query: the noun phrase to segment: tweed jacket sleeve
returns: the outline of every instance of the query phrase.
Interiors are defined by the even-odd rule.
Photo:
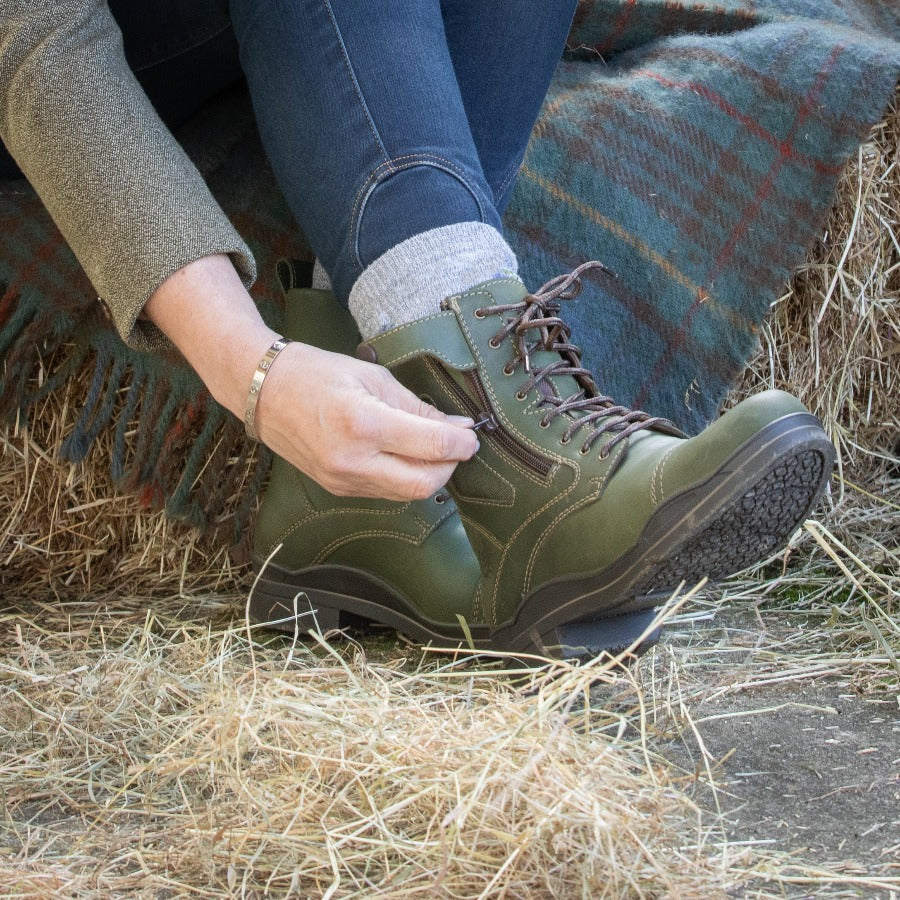
[[[165,341],[154,325],[139,318],[141,309],[157,287],[178,268],[209,254],[228,253],[247,286],[255,278],[255,264],[250,251],[216,203],[198,171],[158,117],[125,61],[119,29],[104,0],[0,0],[0,137],[40,197],[109,310],[121,336],[134,346],[149,350]]]

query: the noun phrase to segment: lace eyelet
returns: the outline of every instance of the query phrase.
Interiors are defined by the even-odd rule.
[[[509,376],[513,375],[515,371],[515,366],[507,364],[503,367],[502,371],[504,375]]]
[[[482,319],[486,318],[484,308],[477,308],[474,312],[474,317],[477,319]]]
[[[603,460],[607,459],[609,455],[609,451],[604,446],[599,452],[599,458]]]
[[[492,338],[488,341],[488,345],[493,349],[498,349],[501,345],[500,339]]]
[[[541,429],[545,429],[550,427],[550,422],[543,419],[541,419],[538,424]]]
[[[585,456],[589,454],[591,449],[590,447],[587,447],[583,445],[582,446],[579,450],[580,455]]]
[[[527,394],[524,393],[520,391],[515,393],[515,398],[520,401],[524,401],[527,397]]]
[[[450,499],[448,494],[444,493],[439,493],[434,496],[434,503],[441,505],[445,503]]]
[[[559,444],[564,446],[569,444],[570,442],[571,444],[571,437],[568,437],[564,436],[559,440]]]

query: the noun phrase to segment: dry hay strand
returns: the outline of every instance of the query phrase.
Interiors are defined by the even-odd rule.
[[[750,842],[729,843],[714,816],[702,815],[686,793],[699,778],[715,789],[718,763],[704,755],[686,775],[658,754],[656,734],[666,716],[696,731],[683,666],[664,674],[672,654],[652,652],[635,673],[600,659],[579,668],[560,663],[512,673],[494,664],[394,647],[263,637],[244,622],[210,627],[188,620],[173,597],[151,613],[134,604],[103,612],[86,604],[42,609],[32,616],[0,615],[0,869],[6,897],[314,896],[319,897],[672,897],[783,896],[782,886],[833,887],[854,891],[898,887],[898,882],[861,867],[830,870]]]
[[[619,679],[608,666],[590,670],[560,669],[552,680],[538,672],[524,685],[495,670],[452,659],[374,661],[352,642],[337,650],[324,641],[256,643],[244,627],[211,629],[160,613],[105,619],[82,608],[64,619],[62,609],[35,618],[0,616],[0,861],[5,897],[300,896],[347,897],[723,897],[745,878],[746,849],[720,846],[701,822],[697,810],[640,740],[623,740],[623,718],[590,705],[591,683]]]
[[[733,399],[769,387],[780,387],[796,395],[821,419],[840,452],[841,467],[863,472],[892,466],[896,477],[900,472],[900,286],[900,86],[884,118],[848,164],[839,185],[835,205],[821,236],[777,302],[762,332],[762,348],[750,365]]]
[[[74,465],[59,459],[59,451],[81,412],[93,375],[93,361],[89,358],[60,388],[39,400],[15,424],[0,432],[0,564],[0,586],[8,598],[44,600],[50,595],[69,601],[87,597],[99,598],[120,593],[153,596],[233,588],[240,576],[225,547],[212,545],[197,531],[142,502],[138,496],[116,489],[110,469],[115,437],[111,426],[100,431],[85,461]],[[66,346],[44,360],[32,379],[35,389],[66,362],[73,348]],[[130,453],[137,438],[134,423],[125,437]],[[124,383],[118,405],[120,411],[129,385]],[[234,455],[224,461],[226,467],[240,464]],[[248,466],[243,475],[245,483],[251,474]]]
[[[787,615],[802,615],[813,627],[777,661],[783,669],[791,658],[807,669],[807,655],[828,667],[826,659],[858,674],[860,689],[897,691],[900,684],[900,332],[900,86],[890,109],[848,166],[840,184],[836,204],[821,237],[775,307],[763,333],[763,345],[732,400],[766,387],[781,387],[800,397],[822,420],[840,455],[829,503],[795,537],[787,551],[730,581],[722,595],[725,602],[756,602]]]

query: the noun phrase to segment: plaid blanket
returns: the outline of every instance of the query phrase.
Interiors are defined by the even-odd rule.
[[[505,223],[527,282],[534,286],[588,258],[599,258],[617,272],[617,278],[593,277],[566,315],[602,388],[623,401],[669,416],[689,431],[709,421],[757,345],[759,328],[776,291],[799,262],[825,219],[842,166],[888,103],[900,73],[900,8],[895,0],[724,0],[712,3],[671,0],[581,0],[566,52],[532,139]],[[0,416],[14,416],[77,372],[90,374],[85,405],[61,451],[65,459],[82,460],[102,431],[113,429],[111,464],[115,481],[177,517],[236,540],[244,533],[268,459],[243,442],[240,425],[219,409],[184,364],[126,349],[100,315],[89,285],[32,191],[22,183],[0,184],[0,352],[4,362]],[[246,97],[234,93],[207,109],[180,135],[220,202],[256,253],[262,276],[253,291],[266,317],[276,325],[280,314],[273,262],[280,256],[304,257],[306,251],[264,162]],[[48,377],[38,386],[33,376],[40,360],[52,360]],[[136,418],[138,441],[126,439]]]

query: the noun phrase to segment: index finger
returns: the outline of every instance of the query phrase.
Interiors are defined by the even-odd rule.
[[[470,419],[445,417],[439,419],[413,414],[405,410],[383,405],[379,419],[379,434],[381,449],[385,452],[430,462],[458,462],[470,459],[478,449],[479,444]]]

